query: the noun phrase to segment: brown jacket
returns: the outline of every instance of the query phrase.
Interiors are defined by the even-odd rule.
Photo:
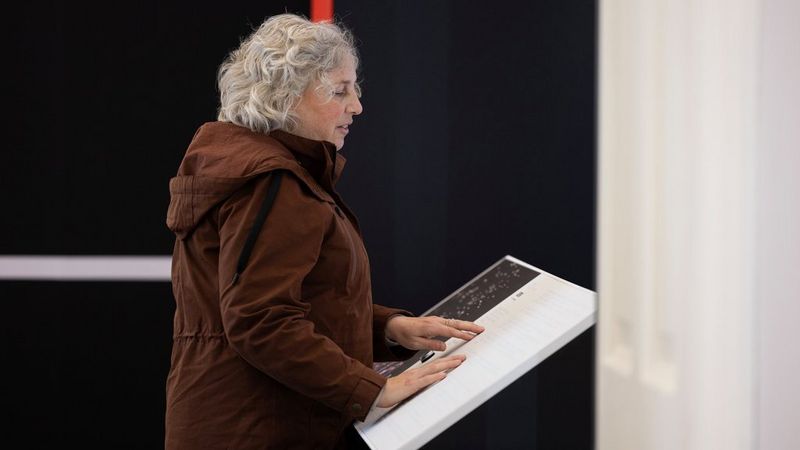
[[[171,367],[167,381],[166,449],[325,449],[343,445],[342,432],[354,419],[362,420],[387,380],[372,369],[373,360],[396,360],[413,355],[411,351],[387,348],[383,332],[389,316],[408,312],[372,304],[369,263],[355,218],[333,188],[345,162],[331,144],[308,140],[278,130],[266,136],[229,123],[215,122],[203,125],[196,134],[170,186],[171,200],[166,224],[177,235],[173,257],[172,280],[176,306]],[[285,172],[275,202],[259,234],[248,263],[236,284],[231,282],[245,241],[277,168]]]

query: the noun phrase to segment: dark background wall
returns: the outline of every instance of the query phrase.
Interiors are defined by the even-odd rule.
[[[336,1],[336,15],[355,32],[361,53],[364,114],[356,119],[343,152],[349,163],[338,188],[360,218],[372,260],[375,301],[421,313],[506,253],[584,286],[594,289],[595,39],[596,1],[473,2],[441,1]],[[0,182],[5,208],[0,227],[0,254],[169,255],[173,238],[164,226],[168,182],[197,126],[216,117],[215,70],[228,51],[267,16],[285,11],[308,14],[308,1],[164,4],[148,2],[83,6],[65,2],[20,4],[3,41],[6,58],[6,110],[13,118],[3,122],[5,157]],[[0,281],[0,296],[6,304],[2,383],[4,425],[30,449],[75,444],[82,448],[157,448],[163,445],[164,380],[168,371],[173,303],[169,283]],[[593,333],[591,329],[429,444],[426,448],[592,448],[593,439]]]

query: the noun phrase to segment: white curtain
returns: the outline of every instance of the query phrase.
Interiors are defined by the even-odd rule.
[[[800,362],[800,335],[792,326],[800,317],[800,177],[791,175],[800,169],[800,98],[798,94],[800,25],[797,3],[790,0],[609,0],[600,2],[598,264],[597,445],[599,449],[712,449],[800,448],[792,422],[800,423],[795,409],[800,396],[794,379],[800,379],[800,366],[764,354],[779,346]],[[789,397],[764,400],[778,388]],[[775,334],[774,319],[794,314],[793,318],[779,323]],[[795,370],[789,378],[775,376],[788,369]],[[791,412],[787,419],[774,410]]]

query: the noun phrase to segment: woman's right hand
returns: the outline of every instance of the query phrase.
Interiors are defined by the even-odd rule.
[[[466,355],[453,355],[447,357],[441,358],[416,368],[408,370],[397,376],[388,379],[383,392],[378,401],[377,406],[383,408],[387,408],[393,406],[424,388],[432,384],[445,378],[447,372],[456,368],[466,359]]]

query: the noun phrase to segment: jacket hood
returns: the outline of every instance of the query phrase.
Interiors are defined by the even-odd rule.
[[[169,181],[170,202],[167,214],[167,227],[181,239],[186,238],[197,226],[207,213],[252,179],[268,172],[280,169],[288,171],[300,179],[313,195],[323,201],[335,203],[329,193],[341,173],[345,160],[330,143],[306,139],[278,130],[266,135],[226,122],[210,122],[201,126],[195,134],[180,165],[177,175]]]

